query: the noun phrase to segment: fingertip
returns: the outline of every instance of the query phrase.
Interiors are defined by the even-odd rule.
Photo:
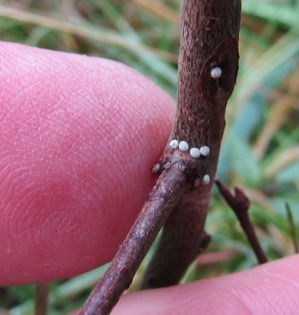
[[[37,49],[15,44],[0,43],[1,83],[1,107],[0,119],[3,132],[0,136],[0,169],[1,195],[0,234],[2,241],[0,245],[0,270],[7,270],[1,280],[5,283],[17,283],[45,281],[56,278],[67,277],[88,270],[106,262],[112,257],[140,210],[155,179],[150,173],[150,169],[159,157],[170,133],[174,112],[174,101],[164,92],[137,72],[121,64],[107,60]]]
[[[236,314],[254,314],[258,315],[271,314],[297,314],[299,303],[299,263],[299,254],[270,263],[265,264],[252,269],[227,276],[199,281],[167,288],[144,291],[123,295],[119,302],[113,310],[111,314],[116,315],[122,315],[129,314],[134,315],[153,314],[157,315],[172,314],[188,314],[192,315],[203,314],[223,315]]]

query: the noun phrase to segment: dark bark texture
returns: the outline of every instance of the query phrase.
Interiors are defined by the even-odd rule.
[[[111,310],[118,300],[124,290],[128,288],[131,283],[135,273],[141,262],[170,213],[182,195],[184,185],[186,184],[184,176],[185,162],[179,160],[175,167],[171,171],[166,171],[162,173],[158,180],[142,210],[135,222],[134,225],[114,258],[109,268],[99,283],[95,288],[87,301],[80,311],[79,315],[102,315],[109,314]]]
[[[160,243],[142,283],[140,288],[151,288],[171,285],[177,283],[188,266],[207,244],[207,238],[203,232],[204,225],[209,206],[211,189],[216,171],[220,146],[225,124],[224,116],[226,104],[233,90],[238,68],[238,38],[240,18],[240,0],[185,0],[182,9],[182,24],[179,66],[178,100],[176,122],[170,140],[186,141],[190,148],[208,147],[210,154],[194,158],[189,151],[167,145],[159,162],[153,168],[153,172],[160,175],[158,180],[136,221],[100,283],[96,287],[81,310],[79,315],[104,315],[109,313],[125,289],[129,286],[138,267],[162,226],[165,224]],[[215,68],[221,69],[221,75],[216,77],[210,73]]]
[[[190,147],[208,146],[210,150],[210,155],[193,160],[189,154],[166,147],[161,162],[161,167],[169,162],[169,155],[178,154],[179,158],[189,160],[188,169],[188,178],[193,184],[192,192],[186,192],[165,224],[161,241],[141,285],[142,289],[168,286],[177,283],[189,265],[201,251],[200,242],[209,205],[211,188],[216,171],[220,147],[225,124],[225,108],[234,86],[238,68],[238,40],[241,4],[239,0],[203,0],[185,0],[182,10],[182,24],[179,69],[177,115],[175,125],[170,140],[187,141]],[[219,79],[212,78],[211,70],[217,66],[223,71]],[[203,178],[206,174],[210,176],[210,184],[202,185]]]

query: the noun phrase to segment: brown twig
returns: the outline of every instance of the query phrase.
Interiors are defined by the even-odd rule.
[[[225,123],[224,119],[226,103],[233,89],[236,77],[238,64],[238,49],[237,45],[240,14],[240,1],[231,1],[186,0],[182,9],[182,27],[179,63],[178,102],[177,114],[174,128],[170,139],[186,140],[190,147],[208,146],[210,153],[207,157],[202,156],[194,160],[192,166],[195,181],[193,191],[185,193],[164,227],[161,242],[146,273],[142,282],[142,288],[149,288],[173,285],[178,282],[188,266],[197,256],[199,248],[198,244],[203,230],[210,200],[210,193],[213,180],[217,167],[220,146]],[[218,68],[223,72],[218,79],[212,77],[212,70]],[[200,185],[204,178],[210,179],[209,185],[204,186]],[[196,188],[197,183],[201,186]],[[169,147],[164,150],[169,151]]]
[[[257,238],[252,224],[250,220],[248,212],[250,204],[250,201],[242,190],[238,188],[235,188],[235,196],[233,196],[227,187],[219,180],[214,180],[221,194],[231,208],[234,212],[238,219],[242,228],[245,233],[250,244],[256,256],[258,261],[260,264],[264,263],[268,261],[266,256],[263,251]]]
[[[127,237],[112,262],[110,267],[81,310],[79,315],[103,315],[108,314],[123,292],[130,284],[139,265],[160,229],[167,220],[158,250],[143,282],[143,288],[173,284],[177,282],[187,267],[197,255],[202,246],[200,242],[209,205],[211,188],[216,171],[220,146],[225,124],[225,107],[234,87],[238,66],[238,38],[240,19],[240,0],[185,0],[182,9],[182,25],[179,67],[178,102],[175,125],[168,143],[158,164],[154,166],[153,172],[160,175],[159,179]],[[173,271],[168,273],[170,261]]]
[[[201,233],[202,223],[206,220],[198,217],[199,221],[186,222],[189,227],[186,231],[186,224],[184,224],[187,218],[183,218],[184,221],[178,222],[181,215],[172,215],[172,220],[168,219],[163,231],[162,237],[157,250],[154,254],[150,266],[146,271],[140,284],[139,289],[157,288],[170,286],[178,283],[189,266],[199,254],[205,251],[209,244],[211,239],[210,235],[203,231],[201,235],[197,232],[199,228]],[[174,229],[170,227],[174,226],[179,228],[176,234]],[[181,211],[182,215],[185,212]]]
[[[43,284],[40,284],[36,285],[35,298],[35,310],[34,314],[37,315],[45,315],[47,314],[48,300],[49,289],[47,283]]]
[[[156,185],[150,195],[142,211],[138,217],[134,225],[113,260],[109,268],[100,282],[95,288],[87,301],[81,310],[79,315],[83,315],[109,314],[115,304],[124,290],[128,288],[138,267],[159,231],[165,222],[169,214],[179,199],[183,191],[182,188],[185,182],[184,173],[184,162],[179,161],[171,170],[162,173]]]
[[[160,241],[149,266],[144,275],[141,283],[139,289],[143,289],[163,287],[173,285],[179,282],[187,268],[193,261],[208,245],[210,239],[203,230],[208,208],[209,198],[209,193],[206,199],[198,198],[198,191],[196,191],[197,195],[192,195],[195,193],[185,193],[182,197],[179,203],[173,211],[164,226],[162,236]]]

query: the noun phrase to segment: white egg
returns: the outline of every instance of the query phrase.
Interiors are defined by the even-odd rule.
[[[185,152],[183,151],[188,151],[189,147],[188,143],[185,141],[181,141],[179,144],[179,150]]]
[[[178,140],[174,139],[169,142],[169,146],[173,149],[177,149],[179,145],[179,144]]]
[[[222,71],[220,67],[216,67],[212,69],[211,72],[211,77],[215,79],[217,79],[221,77],[222,73]]]
[[[210,148],[207,146],[202,146],[200,149],[200,151],[201,155],[206,156],[210,153]]]
[[[200,151],[201,150],[195,147],[194,147],[190,149],[190,156],[194,158],[199,158],[201,154]]]
[[[207,173],[205,176],[204,174],[203,180],[203,184],[206,185],[210,183],[210,177]]]

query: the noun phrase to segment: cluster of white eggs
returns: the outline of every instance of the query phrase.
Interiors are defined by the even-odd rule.
[[[196,159],[200,157],[200,156],[204,156],[204,157],[208,156],[210,152],[210,148],[207,146],[201,146],[200,148],[194,147],[191,148],[189,152],[189,153],[191,157]],[[169,146],[173,149],[178,149],[183,152],[187,152],[189,149],[189,144],[185,141],[179,141],[175,139],[174,139],[169,142]],[[209,184],[210,180],[210,176],[207,174],[203,176],[203,184]]]
[[[191,157],[195,158],[199,158],[201,156],[208,156],[210,152],[210,148],[207,146],[203,146],[199,148],[195,147],[192,147],[189,152]],[[179,141],[175,139],[174,139],[169,142],[169,146],[173,149],[177,149],[177,147],[180,151],[185,152],[189,150],[189,144],[185,141]]]
[[[200,148],[194,147],[190,148],[190,149],[189,153],[192,158],[196,159],[200,157],[200,156],[204,156],[204,157],[208,156],[210,152],[210,148],[207,146],[201,146]],[[189,150],[189,144],[185,141],[179,141],[175,139],[174,139],[169,142],[169,146],[173,149],[178,149],[183,152],[185,152]],[[221,77],[222,73],[222,69],[219,67],[215,67],[211,70],[210,74],[213,79],[218,79]],[[207,174],[205,174],[202,179],[204,185],[211,183],[210,182],[210,176]]]

